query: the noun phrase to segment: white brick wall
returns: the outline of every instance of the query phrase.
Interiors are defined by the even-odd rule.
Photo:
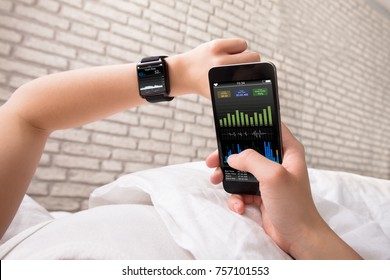
[[[54,72],[96,65],[114,64],[136,61],[147,55],[170,54],[186,51],[208,40],[224,37],[243,37],[249,41],[251,49],[261,53],[263,60],[271,60],[278,66],[282,119],[306,146],[308,164],[312,167],[341,170],[390,179],[390,93],[390,17],[388,12],[379,12],[365,0],[330,1],[234,0],[184,0],[178,1],[148,0],[66,0],[0,0],[0,104],[5,102],[17,87],[34,78]],[[193,95],[176,99],[168,104],[154,104],[120,113],[101,121],[78,128],[55,132],[49,140],[39,168],[29,189],[30,194],[49,209],[73,211],[85,208],[89,193],[96,187],[111,181],[125,173],[164,165],[204,159],[216,147],[210,101]]]

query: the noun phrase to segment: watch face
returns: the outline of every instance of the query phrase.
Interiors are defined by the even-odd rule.
[[[167,86],[165,82],[166,73],[165,72],[165,64],[161,61],[156,62],[146,63],[137,65],[138,79],[140,92],[141,96],[149,96],[165,94],[168,90],[167,91]]]

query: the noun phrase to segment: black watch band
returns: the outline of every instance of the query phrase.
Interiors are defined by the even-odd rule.
[[[164,59],[168,56],[152,56],[150,57],[145,57],[141,59],[141,63],[147,62],[158,61],[161,59]]]
[[[156,103],[166,101],[170,101],[174,99],[174,97],[167,96],[161,95],[158,95],[154,96],[149,96],[145,97],[146,100],[151,103]]]
[[[165,101],[171,101],[175,97],[170,97],[169,94],[170,89],[169,84],[169,76],[167,64],[164,59],[168,56],[153,56],[143,58],[137,65],[138,78],[139,86],[140,96],[145,99],[149,102],[154,103]],[[155,67],[154,76],[152,72],[151,67]]]

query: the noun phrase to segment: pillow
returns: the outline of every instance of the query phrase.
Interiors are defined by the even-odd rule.
[[[17,212],[12,222],[5,233],[0,241],[0,245],[2,244],[19,233],[27,229],[43,222],[48,221],[53,219],[52,215],[44,208],[27,195],[25,195]]]

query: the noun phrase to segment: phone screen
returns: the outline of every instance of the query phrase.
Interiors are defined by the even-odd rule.
[[[211,84],[213,95],[215,125],[219,143],[221,166],[224,173],[224,180],[227,184],[230,182],[258,182],[254,176],[248,172],[242,172],[229,167],[227,160],[230,155],[238,153],[249,148],[255,150],[269,159],[275,162],[281,163],[280,135],[279,114],[275,94],[273,91],[272,79],[260,79],[258,80],[242,80],[231,82],[212,82]]]

